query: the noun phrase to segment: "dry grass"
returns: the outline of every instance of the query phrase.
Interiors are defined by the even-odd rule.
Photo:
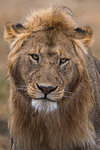
[[[0,136],[0,150],[10,150],[9,138],[6,136]]]
[[[0,150],[8,150],[9,145],[8,142],[9,144],[8,140],[9,142],[8,135],[8,127],[7,122],[8,114],[7,116],[8,112],[8,104],[7,106],[8,100],[8,90],[9,92],[8,88],[9,89],[7,80],[5,83],[3,80],[3,78],[1,74],[0,83]]]

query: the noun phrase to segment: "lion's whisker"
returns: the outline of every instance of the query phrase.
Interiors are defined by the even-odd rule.
[[[28,91],[24,88],[17,88],[13,90],[15,91],[19,90],[23,91],[27,92]]]

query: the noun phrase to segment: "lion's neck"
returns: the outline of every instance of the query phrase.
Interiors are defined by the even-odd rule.
[[[12,149],[15,150],[48,150],[65,150],[67,146],[68,149],[74,146],[83,145],[87,143],[91,143],[93,142],[92,133],[92,128],[88,120],[89,112],[88,112],[91,105],[91,101],[92,97],[89,92],[88,89],[90,87],[85,88],[83,84],[80,88],[83,88],[81,92],[79,88],[73,95],[73,98],[68,103],[68,99],[64,99],[64,100],[59,102],[57,110],[49,113],[39,112],[31,108],[30,102],[25,99],[21,94],[17,93],[12,93],[10,101],[10,105],[12,109],[10,121],[9,123],[10,127],[10,133],[14,143],[15,148]],[[81,97],[81,99],[78,98]]]

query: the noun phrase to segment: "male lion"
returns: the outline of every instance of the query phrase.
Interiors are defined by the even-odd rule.
[[[93,33],[91,28],[87,26],[82,28],[78,28],[72,16],[63,8],[52,7],[46,10],[40,10],[32,14],[28,17],[23,25],[20,24],[14,25],[10,23],[7,24],[5,30],[5,39],[9,41],[11,49],[8,60],[9,75],[10,79],[11,88],[9,104],[10,117],[9,118],[9,125],[11,140],[11,150],[95,150],[100,149],[99,144],[96,144],[100,137],[99,130],[100,132],[100,90],[99,61],[92,56],[90,49],[92,41],[92,37]]]

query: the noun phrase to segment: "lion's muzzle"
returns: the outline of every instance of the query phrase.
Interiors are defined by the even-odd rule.
[[[49,93],[53,92],[57,89],[57,85],[56,87],[52,86],[45,86],[37,84],[36,84],[38,89],[43,92],[44,96],[45,99]]]

